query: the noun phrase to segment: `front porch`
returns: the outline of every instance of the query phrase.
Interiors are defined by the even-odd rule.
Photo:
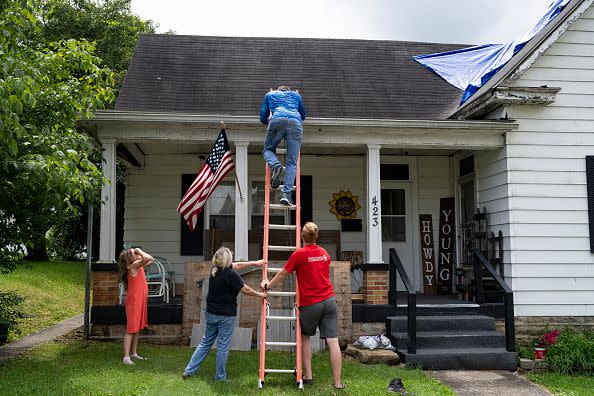
[[[476,183],[471,171],[461,174],[461,160],[472,157],[472,153],[499,149],[503,144],[503,133],[514,128],[515,124],[507,122],[353,120],[307,119],[302,148],[302,221],[315,221],[322,231],[319,243],[337,260],[352,262],[351,293],[364,304],[352,304],[352,321],[384,323],[387,317],[405,308],[402,304],[388,305],[388,248],[395,248],[420,295],[419,310],[433,310],[439,304],[444,313],[457,308],[466,314],[489,311],[466,302],[473,296],[458,297],[454,270],[460,261],[457,231],[464,220],[461,215],[476,206]],[[218,130],[214,117],[161,114],[133,114],[122,112],[105,112],[98,115],[99,126],[94,133],[104,146],[104,174],[109,181],[115,179],[115,157],[123,158],[127,165],[124,244],[139,245],[156,256],[165,256],[174,267],[178,296],[183,293],[186,262],[205,263],[218,246],[225,245],[234,251],[236,260],[261,258],[264,166],[261,155],[263,130],[251,117],[225,117],[228,136],[235,155],[237,182],[231,177],[221,183],[209,201],[196,231],[191,234],[175,209],[183,193],[208,154]],[[445,197],[453,200],[449,257],[446,264],[449,279],[440,290],[435,288],[439,274],[437,259],[429,269],[423,257],[421,216],[431,216],[429,232],[434,256],[438,259],[441,200]],[[114,238],[115,192],[113,183],[104,185],[101,221],[100,262],[94,266],[113,266],[117,249]],[[270,236],[281,245],[288,245],[295,236],[279,232]],[[336,212],[336,202],[351,196],[346,212]],[[100,311],[108,308],[97,308],[94,323],[102,322]],[[279,251],[274,260],[284,260],[289,256]],[[396,289],[404,290],[399,280]]]

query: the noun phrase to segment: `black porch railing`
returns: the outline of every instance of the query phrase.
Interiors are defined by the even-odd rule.
[[[472,249],[475,278],[475,288],[476,302],[479,304],[483,304],[484,300],[483,291],[482,272],[483,268],[489,272],[490,276],[494,278],[500,287],[504,297],[504,312],[505,328],[506,350],[510,352],[514,352],[516,348],[515,343],[515,333],[514,312],[513,293],[512,289],[508,286],[497,271],[493,267],[478,248],[474,248]]]
[[[407,352],[410,354],[416,354],[416,298],[417,292],[412,283],[395,249],[391,248],[389,251],[389,286],[388,303],[396,308],[397,304],[396,298],[397,292],[397,273],[401,277],[407,292],[408,303],[407,306]]]

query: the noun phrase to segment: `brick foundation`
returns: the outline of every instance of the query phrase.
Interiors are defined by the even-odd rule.
[[[118,304],[118,295],[119,275],[117,272],[105,271],[97,271],[93,273],[92,288],[93,294],[92,296],[93,306],[110,306]]]
[[[364,271],[363,276],[363,290],[365,303],[371,305],[388,304],[388,271]]]
[[[163,344],[173,344],[180,345],[181,324],[160,324],[150,325],[150,323],[148,328],[141,330],[139,337],[141,342],[145,342]],[[90,330],[90,334],[93,339],[106,340],[116,340],[123,339],[126,332],[126,325],[101,325],[93,324]]]

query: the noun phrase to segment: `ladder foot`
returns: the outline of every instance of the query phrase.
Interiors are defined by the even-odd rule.
[[[301,381],[297,381],[297,383],[296,383],[299,389],[304,389],[303,380],[299,380]]]
[[[259,378],[258,383],[258,388],[261,389],[264,387],[264,380],[260,380]]]

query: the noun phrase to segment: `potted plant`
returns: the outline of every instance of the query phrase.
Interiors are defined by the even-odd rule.
[[[555,329],[545,333],[539,337],[538,341],[534,350],[534,360],[541,360],[546,358],[546,352],[548,347],[555,344],[556,340],[559,335],[559,331]]]

